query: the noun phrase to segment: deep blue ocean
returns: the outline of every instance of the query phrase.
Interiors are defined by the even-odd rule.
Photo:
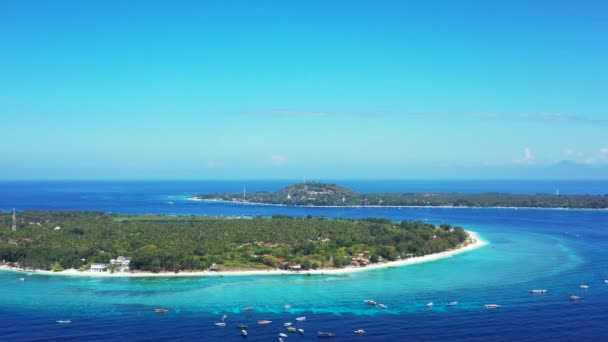
[[[247,216],[281,214],[338,217],[383,217],[395,220],[412,219],[436,223],[449,222],[477,232],[488,244],[481,248],[446,259],[392,269],[382,269],[346,275],[306,275],[185,278],[137,278],[109,279],[34,275],[28,276],[0,271],[0,341],[277,341],[280,331],[289,334],[288,341],[317,340],[316,331],[331,331],[337,335],[333,340],[350,341],[576,341],[608,341],[608,284],[603,283],[608,277],[608,211],[519,209],[383,208],[324,208],[245,205],[188,201],[186,196],[203,192],[277,190],[293,181],[260,181],[140,182],[114,181],[0,182],[0,209],[95,210],[108,212],[180,215]],[[486,192],[553,193],[559,188],[561,194],[608,194],[608,182],[468,181],[345,181],[339,183],[362,192]],[[305,330],[305,335],[291,335],[282,326],[285,321]],[[363,299],[374,299],[387,305],[387,311],[364,305]],[[238,322],[249,324],[249,336],[244,339],[233,325]],[[219,328],[214,325],[226,313],[229,327]],[[151,311],[156,307],[169,308],[169,313],[159,316]],[[529,294],[529,289],[549,289],[546,295]],[[501,303],[501,309],[485,310],[484,304]],[[261,319],[273,320],[270,326],[258,326],[254,323]],[[581,295],[582,301],[570,302],[569,295]],[[354,329],[366,329],[367,335],[353,335]],[[305,323],[294,324],[297,316],[307,316]],[[72,324],[57,324],[60,319],[70,319]],[[253,312],[243,312],[245,306],[257,307]],[[429,309],[424,304],[432,300],[436,305]],[[444,304],[458,300],[458,305],[449,307]],[[589,289],[580,289],[581,284],[589,284]]]

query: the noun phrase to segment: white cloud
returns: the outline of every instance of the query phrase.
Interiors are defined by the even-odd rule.
[[[600,153],[604,154],[608,154],[608,147],[603,147],[599,149]]]
[[[270,158],[271,161],[275,164],[283,164],[287,162],[287,158],[285,156],[281,155],[272,155]]]
[[[213,168],[217,167],[217,162],[214,160],[208,160],[207,163],[207,167],[209,168]]]
[[[574,150],[572,149],[566,149],[564,152],[565,155],[568,156],[572,156],[574,154]]]
[[[521,159],[516,159],[515,158],[514,163],[521,164],[533,164],[535,161],[535,157],[531,148],[529,147],[525,147],[524,150],[524,157]]]

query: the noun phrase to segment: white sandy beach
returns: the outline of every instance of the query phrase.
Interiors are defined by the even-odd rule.
[[[368,271],[376,269],[399,267],[433,261],[449,257],[479,248],[487,244],[487,242],[481,239],[475,232],[468,231],[470,242],[466,245],[459,248],[438,253],[401,260],[394,261],[375,264],[364,267],[360,267],[350,266],[342,268],[330,268],[295,272],[277,269],[263,270],[229,271],[200,271],[190,272],[186,271],[178,273],[170,272],[153,273],[151,272],[117,273],[80,271],[73,269],[66,270],[58,272],[38,270],[31,273],[43,275],[72,276],[101,277],[200,277],[211,276],[215,277],[224,276],[246,276],[269,275],[330,275],[345,274]],[[22,273],[29,273],[30,271],[3,265],[0,270]]]

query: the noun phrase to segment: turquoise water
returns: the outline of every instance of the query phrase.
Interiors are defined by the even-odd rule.
[[[437,261],[392,269],[382,269],[344,275],[314,275],[178,278],[93,278],[32,275],[22,282],[17,274],[0,271],[0,322],[0,338],[9,341],[83,340],[92,341],[135,340],[140,341],[175,340],[241,340],[238,330],[230,326],[239,321],[250,324],[249,341],[277,340],[277,333],[285,331],[281,324],[304,315],[308,319],[298,326],[306,330],[305,336],[291,336],[289,340],[316,340],[315,331],[334,331],[337,335],[336,340],[384,340],[388,338],[421,341],[449,340],[468,341],[602,340],[608,331],[603,323],[608,316],[608,285],[602,284],[608,273],[608,211],[412,208],[291,208],[176,201],[177,210],[214,213],[239,211],[243,215],[283,213],[294,215],[319,215],[347,217],[381,216],[395,220],[418,219],[434,223],[448,222],[461,225],[476,232],[490,243],[479,249]],[[389,306],[387,311],[365,305],[363,299],[374,299]],[[222,329],[212,325],[224,314],[228,315],[229,327]],[[273,325],[261,327],[255,324],[258,319],[273,319]],[[527,292],[536,288],[550,290],[547,295],[534,295]],[[162,316],[152,312],[157,307],[169,308],[170,312]],[[502,304],[499,310],[485,310],[483,306],[490,303]],[[355,336],[352,331],[359,328],[367,330],[365,337]],[[571,302],[568,297],[574,293],[584,298],[579,302]],[[55,323],[60,319],[70,319],[73,323],[64,325]],[[254,312],[243,312],[245,306],[255,306]],[[449,307],[444,304],[458,300],[458,306]],[[436,306],[430,309],[424,305],[432,300]],[[145,210],[144,206],[138,208],[131,202],[130,209]],[[580,284],[591,285],[587,290],[579,289]],[[292,307],[287,312],[283,307],[288,304]]]

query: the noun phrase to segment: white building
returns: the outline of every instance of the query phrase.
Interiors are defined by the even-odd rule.
[[[130,259],[129,257],[119,256],[118,258],[110,260],[110,264],[115,267],[118,272],[123,272],[128,270],[129,268],[130,263]]]
[[[89,271],[94,272],[105,272],[107,269],[107,265],[102,263],[93,263],[90,268]]]

